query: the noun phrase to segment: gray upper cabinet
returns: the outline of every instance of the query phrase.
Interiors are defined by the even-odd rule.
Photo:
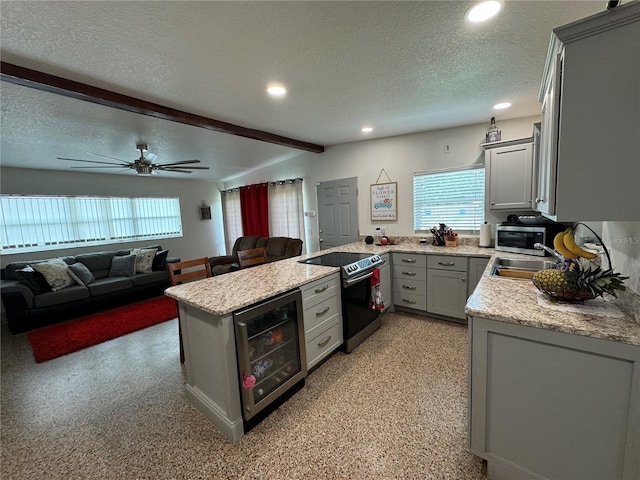
[[[533,210],[532,184],[533,172],[533,138],[522,139],[482,145],[485,150],[485,173],[487,208],[491,210]]]
[[[557,221],[640,221],[640,140],[640,2],[632,2],[565,26],[557,28],[552,33],[539,99],[543,103],[540,147],[540,164],[537,186],[537,210]]]

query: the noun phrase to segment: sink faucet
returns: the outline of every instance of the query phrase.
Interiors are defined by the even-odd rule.
[[[535,243],[533,248],[540,250],[544,250],[557,258],[559,262],[560,263],[564,264],[565,258],[560,254],[554,250],[540,243]]]

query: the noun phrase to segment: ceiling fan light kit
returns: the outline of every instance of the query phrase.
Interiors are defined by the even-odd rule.
[[[128,162],[109,156],[87,152],[88,154],[115,160],[120,163],[91,160],[86,160],[58,157],[57,160],[72,161],[87,163],[103,164],[108,166],[96,166],[72,167],[73,168],[115,168],[135,170],[138,175],[150,175],[162,171],[184,173],[192,173],[192,170],[208,170],[210,167],[202,167],[190,166],[191,164],[200,163],[200,160],[185,160],[163,164],[153,163],[158,157],[157,155],[149,152],[147,144],[137,144],[136,148],[140,153],[140,157],[132,162]]]

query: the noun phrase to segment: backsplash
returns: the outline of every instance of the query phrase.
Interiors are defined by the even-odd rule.
[[[625,281],[626,291],[619,293],[616,302],[619,306],[634,318],[636,322],[640,324],[640,222],[603,222],[602,239],[609,249],[611,254],[614,270],[630,278]]]

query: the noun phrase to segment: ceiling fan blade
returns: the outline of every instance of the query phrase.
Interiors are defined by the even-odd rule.
[[[115,164],[111,166],[74,166],[69,168],[76,169],[96,169],[115,168],[127,168],[128,170],[128,167],[120,165],[115,165]]]
[[[105,164],[109,165],[120,166],[129,166],[129,163],[124,162],[120,164],[109,162],[95,161],[87,160],[73,159],[71,158],[57,157],[58,160],[74,161],[78,162],[93,163]]]
[[[173,170],[177,168],[180,169],[201,170],[208,170],[211,168],[209,167],[201,167],[181,166],[169,166],[161,165],[157,167],[158,169],[167,170]]]
[[[182,165],[196,163],[201,163],[200,160],[186,160],[182,161],[175,162],[163,164],[161,165],[165,166],[178,165]]]
[[[106,158],[119,161],[125,163],[129,163],[125,161],[117,158],[91,152],[86,152],[87,154],[100,157]]]
[[[153,170],[159,173],[161,171],[173,172],[188,173],[192,173],[192,171],[180,169],[166,169],[158,168]]]

